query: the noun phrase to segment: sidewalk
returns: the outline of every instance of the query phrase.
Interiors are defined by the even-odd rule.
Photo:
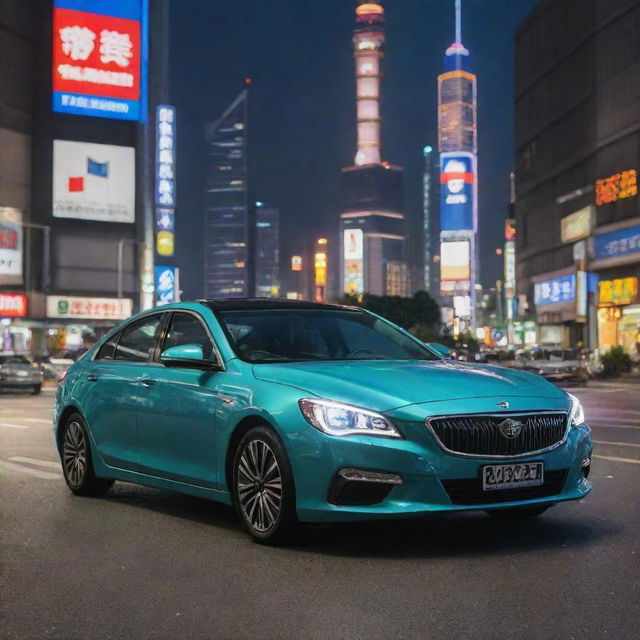
[[[601,387],[608,388],[623,385],[625,386],[630,385],[640,385],[640,372],[635,371],[633,372],[624,374],[619,377],[611,378],[605,378],[601,379],[597,378],[589,381],[585,386],[596,388]]]

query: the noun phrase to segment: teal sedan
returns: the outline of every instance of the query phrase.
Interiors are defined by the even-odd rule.
[[[303,523],[369,520],[478,509],[502,519],[537,516],[556,503],[585,497],[593,487],[588,479],[593,442],[578,399],[534,374],[488,365],[475,365],[448,360],[445,346],[424,343],[383,318],[359,308],[284,300],[228,299],[172,304],[143,312],[121,323],[67,370],[57,389],[54,413],[54,432],[66,483],[75,495],[96,495],[108,490],[115,480],[144,484],[233,504],[250,535],[260,542],[281,543],[292,539]]]

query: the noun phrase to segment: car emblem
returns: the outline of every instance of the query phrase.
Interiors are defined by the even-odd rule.
[[[499,406],[499,407],[507,409],[509,408],[509,403],[505,401],[501,401],[496,404]]]
[[[521,432],[523,424],[519,421],[511,418],[508,418],[498,424],[498,428],[500,432],[505,438],[509,439],[513,439],[517,437]]]

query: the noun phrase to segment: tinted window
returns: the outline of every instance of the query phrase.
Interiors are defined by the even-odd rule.
[[[201,321],[193,315],[184,313],[174,313],[170,322],[167,335],[162,350],[163,351],[173,347],[191,344],[202,346],[203,356],[205,360],[215,360],[214,352],[212,343]]]
[[[411,338],[390,324],[361,311],[339,310],[305,310],[269,309],[267,310],[221,311],[220,316],[230,336],[232,345],[239,356],[247,361],[258,362],[319,360],[372,360],[387,359],[410,360],[435,360],[440,358],[417,341]]]
[[[115,354],[115,350],[117,341],[120,334],[116,333],[105,342],[99,350],[96,356],[96,359],[105,360],[110,360],[114,359]]]
[[[154,339],[160,323],[161,318],[161,313],[145,317],[133,322],[123,329],[116,348],[115,360],[121,360],[138,361],[140,362],[147,361],[154,344]]]

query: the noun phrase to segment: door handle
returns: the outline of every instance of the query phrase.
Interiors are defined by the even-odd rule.
[[[87,374],[86,377],[87,380],[93,382],[98,380],[98,376],[94,374]]]
[[[156,380],[149,378],[140,378],[139,381],[144,385],[148,387],[152,386],[155,384]]]

